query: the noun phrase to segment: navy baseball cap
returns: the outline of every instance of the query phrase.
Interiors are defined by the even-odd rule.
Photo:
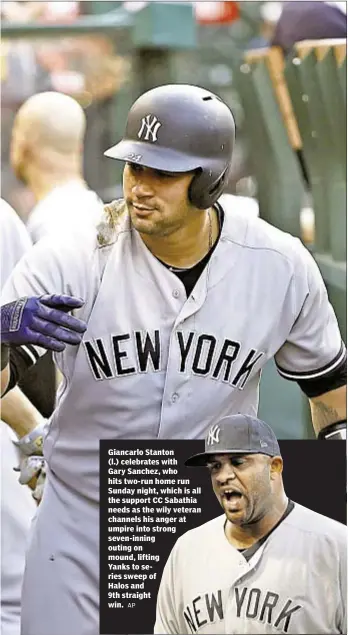
[[[240,414],[223,417],[219,422],[213,424],[208,431],[205,441],[205,452],[194,455],[185,461],[185,466],[205,466],[212,455],[221,454],[264,454],[270,456],[280,456],[280,448],[276,437],[270,426],[260,419],[248,415]]]

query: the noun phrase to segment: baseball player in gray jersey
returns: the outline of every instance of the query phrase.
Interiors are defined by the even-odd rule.
[[[310,399],[315,429],[321,438],[338,438],[344,435],[346,351],[318,267],[300,241],[257,218],[252,219],[219,202],[229,172],[234,144],[234,119],[228,107],[210,91],[187,85],[161,86],[142,95],[130,110],[124,139],[105,154],[124,161],[124,199],[107,206],[97,230],[86,230],[80,242],[77,236],[50,237],[39,242],[18,265],[4,289],[2,301],[7,304],[2,321],[3,342],[18,344],[1,376],[11,389],[26,359],[20,344],[31,345],[32,360],[43,352],[36,344],[55,348],[55,359],[64,377],[43,449],[49,467],[46,485],[28,555],[23,594],[23,635],[95,635],[98,631],[98,565],[99,439],[146,438],[202,438],[214,419],[240,412],[256,415],[260,374],[268,359],[275,357],[280,374],[299,383]],[[73,310],[73,315],[60,312],[59,302]],[[63,294],[62,298],[47,298],[47,294]]]
[[[246,415],[226,416],[211,427],[207,434],[204,453],[196,455],[185,461],[188,466],[206,465],[210,471],[213,489],[224,512],[221,516],[187,532],[177,540],[165,566],[158,594],[155,634],[211,633],[218,634],[286,633],[308,635],[346,633],[347,573],[347,535],[345,526],[289,500],[285,494],[282,478],[283,463],[277,439],[269,426],[259,419]]]

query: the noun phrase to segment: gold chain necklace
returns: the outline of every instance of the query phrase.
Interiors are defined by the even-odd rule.
[[[211,217],[210,208],[208,211],[209,229],[209,251],[210,251],[213,245],[213,238],[212,221]]]
[[[208,213],[208,248],[209,246],[208,253],[209,253],[213,246],[213,235],[212,220],[210,210],[209,208]],[[170,271],[174,272],[173,273],[177,272],[181,272],[185,271],[194,267],[200,262],[201,262],[202,258],[193,265],[189,266],[191,267],[182,268],[171,266],[168,267]]]

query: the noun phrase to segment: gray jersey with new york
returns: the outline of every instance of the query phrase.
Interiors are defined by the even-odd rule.
[[[267,360],[275,355],[279,365],[289,373],[301,372],[322,374],[340,361],[341,340],[336,321],[316,265],[300,242],[262,222],[225,208],[225,218],[220,240],[209,262],[188,299],[182,282],[152,255],[130,223],[127,213],[121,216],[115,238],[112,231],[102,233],[113,245],[98,249],[95,231],[88,225],[82,235],[71,232],[70,236],[42,239],[18,264],[3,292],[3,303],[25,295],[52,293],[68,293],[85,299],[85,306],[75,314],[89,321],[82,344],[54,356],[63,374],[57,402],[44,447],[48,470],[44,496],[39,508],[28,554],[23,589],[22,619],[24,635],[59,635],[72,632],[76,635],[97,635],[99,622],[98,597],[99,439],[144,438],[201,438],[216,418],[239,412],[257,414],[259,374]],[[57,600],[52,608],[51,597]]]
[[[295,503],[294,508],[259,548],[248,562],[241,553],[228,542],[224,532],[225,514],[186,533],[178,539],[165,566],[158,594],[155,634],[183,634],[187,633],[216,634],[288,633],[293,634],[329,634],[346,633],[347,571],[347,543],[346,528],[342,525]]]
[[[188,299],[180,280],[154,257],[131,226],[126,212],[121,218],[115,242],[111,248],[97,249],[95,232],[87,230],[79,245],[76,236],[70,240],[44,239],[21,261],[4,289],[3,302],[25,295],[49,293],[70,293],[86,300],[85,308],[75,312],[89,321],[81,347],[69,347],[55,358],[64,376],[56,408],[45,444],[45,455],[55,474],[69,488],[97,502],[98,496],[98,438],[202,438],[210,424],[217,418],[239,412],[256,415],[260,374],[265,363],[274,356],[282,372],[294,378],[299,374],[323,375],[340,362],[343,352],[337,322],[316,264],[299,240],[281,232],[262,221],[225,209],[225,218],[219,244]],[[105,251],[105,267],[101,278],[101,252]]]

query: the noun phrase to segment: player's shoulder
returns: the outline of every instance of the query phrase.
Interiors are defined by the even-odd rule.
[[[38,258],[40,256],[49,258],[50,253],[53,259],[57,258],[62,261],[66,258],[69,261],[78,261],[86,255],[91,253],[97,246],[97,224],[93,226],[82,227],[80,231],[76,228],[71,228],[67,227],[58,233],[51,232],[41,237],[35,244],[32,251]]]
[[[119,239],[122,235],[130,235],[131,231],[131,224],[125,200],[121,198],[120,199],[116,199],[104,205],[97,227],[98,229],[98,234],[97,238],[99,246],[111,245],[117,243]]]
[[[19,227],[24,234],[26,231],[24,224],[10,204],[5,201],[4,199],[0,198],[0,216],[1,228],[14,227],[17,231]]]
[[[234,199],[220,202],[225,213],[224,222],[221,238],[222,240],[250,251],[255,255],[262,254],[273,255],[275,259],[279,259],[287,261],[292,267],[296,268],[301,260],[306,257],[306,249],[301,242],[299,238],[295,237],[288,233],[283,231],[267,222],[254,213],[248,213],[242,208],[236,205]]]
[[[13,208],[4,200],[0,198],[0,209],[1,247],[8,252],[15,246],[17,251],[24,252],[31,247],[31,242],[29,234],[23,222]]]
[[[285,520],[286,525],[303,533],[310,534],[311,540],[315,537],[333,542],[347,544],[347,529],[345,525],[333,519],[323,515],[299,504],[295,503],[293,512],[289,514]]]
[[[98,260],[100,251],[104,253],[108,247],[113,248],[117,243],[121,235],[130,231],[130,224],[124,201],[120,200],[106,205],[100,205],[98,213],[93,220],[93,222],[88,222],[84,225],[68,225],[61,231],[55,233],[51,232],[39,240],[34,247],[37,254],[42,253],[42,257],[51,252],[51,258],[58,258],[61,262],[65,257],[68,262],[88,262],[92,259]]]
[[[82,231],[74,230],[67,227],[65,231],[53,232],[39,239],[25,255],[17,266],[13,273],[13,280],[19,281],[26,277],[32,282],[39,280],[46,285],[56,284],[58,288],[62,284],[65,290],[67,284],[71,286],[75,293],[84,296],[89,288],[97,288],[100,278],[100,263],[97,237],[98,229],[90,225]]]
[[[185,551],[186,552],[192,549],[198,544],[207,543],[214,539],[216,535],[222,532],[227,517],[223,514],[199,526],[189,530],[179,537],[176,543],[176,549]]]
[[[11,207],[9,203],[7,203],[4,199],[0,198],[0,202],[1,220],[3,220],[3,218],[12,218],[17,215],[16,214],[15,210]]]
[[[35,242],[48,235],[52,234],[56,236],[60,234],[65,236],[70,232],[84,235],[87,229],[96,226],[103,212],[103,202],[93,190],[81,186],[78,188],[56,188],[49,193],[45,198],[40,201],[30,213],[27,224],[28,230]]]

